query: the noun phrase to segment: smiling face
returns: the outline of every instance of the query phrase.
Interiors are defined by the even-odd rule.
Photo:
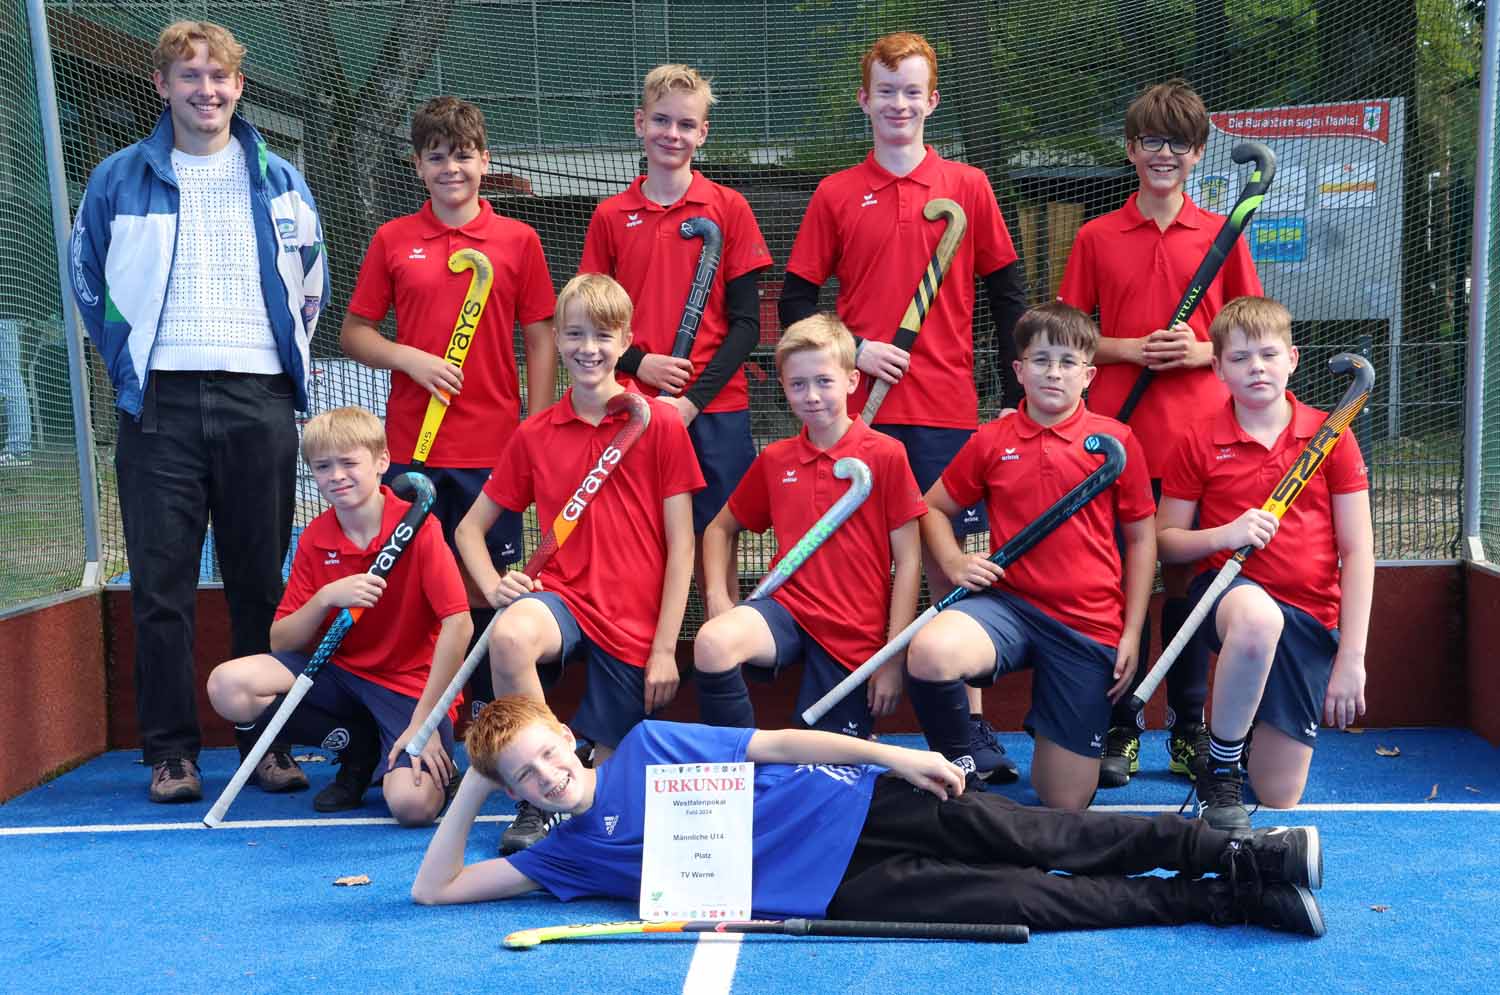
[[[476,205],[481,181],[489,167],[489,151],[465,147],[455,148],[445,140],[438,140],[415,157],[417,174],[424,184],[432,200],[434,209],[447,214],[460,213]]]
[[[611,380],[618,360],[632,338],[627,327],[618,329],[597,326],[589,316],[584,301],[577,296],[565,300],[564,307],[557,317],[556,338],[560,358],[575,385],[585,389],[596,389],[607,380]]]
[[[644,152],[650,167],[670,171],[689,168],[696,150],[706,141],[709,129],[708,118],[709,101],[703,94],[688,90],[670,90],[635,111],[635,132],[642,139]]]
[[[211,57],[206,41],[193,42],[191,58],[175,58],[165,71],[153,71],[153,81],[159,94],[168,104],[173,124],[176,148],[189,154],[204,155],[216,152],[227,144],[233,112],[243,91],[244,79],[242,72],[227,70],[221,62]]]
[[[355,446],[341,451],[323,453],[308,457],[307,462],[320,493],[336,510],[348,512],[361,507],[379,491],[381,477],[390,465],[389,453],[382,449],[378,456],[365,446]]]
[[[1186,153],[1173,152],[1171,140],[1163,141],[1161,148],[1154,152],[1146,149],[1139,139],[1129,140],[1126,150],[1127,156],[1134,167],[1142,189],[1159,197],[1169,197],[1182,191],[1192,170],[1201,159],[1204,151],[1203,147],[1190,147]]]
[[[572,735],[564,727],[561,731],[540,722],[532,722],[521,728],[496,757],[495,766],[508,796],[514,801],[525,801],[544,811],[582,814],[592,802],[590,777],[575,753]]]
[[[1279,402],[1283,397],[1290,377],[1297,367],[1299,356],[1297,348],[1289,345],[1278,335],[1247,336],[1242,328],[1236,326],[1230,330],[1221,353],[1212,359],[1213,370],[1225,384],[1238,405],[1259,409]]]
[[[869,86],[859,91],[858,100],[860,107],[870,119],[876,145],[922,145],[926,120],[935,110],[939,101],[938,91],[932,87],[931,72],[927,59],[919,55],[911,55],[900,60],[893,70],[878,61],[871,65]]]
[[[1082,393],[1097,372],[1087,353],[1075,347],[1051,344],[1047,335],[1041,333],[1030,343],[1021,357],[1013,363],[1026,398],[1026,413],[1040,425],[1053,425],[1072,415],[1081,401]]]

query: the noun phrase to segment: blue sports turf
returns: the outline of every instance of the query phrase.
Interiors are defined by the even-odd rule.
[[[633,903],[589,900],[565,905],[543,896],[472,907],[425,909],[410,904],[406,892],[431,832],[356,823],[386,814],[374,789],[363,810],[323,819],[311,811],[311,795],[269,796],[247,787],[220,831],[203,830],[197,822],[235,766],[232,750],[204,754],[207,799],[200,806],[152,806],[145,799],[146,772],[130,753],[111,753],[0,807],[0,882],[7,936],[0,948],[0,991],[458,991],[520,985],[539,992],[682,992],[699,943],[687,936],[548,944],[528,952],[506,951],[499,942],[509,931],[529,926],[635,918]],[[1027,947],[751,937],[740,948],[731,986],[734,992],[1205,991],[1274,992],[1493,991],[1500,987],[1500,873],[1492,858],[1500,817],[1500,752],[1466,731],[1369,729],[1362,736],[1323,731],[1303,813],[1258,813],[1256,824],[1313,823],[1320,827],[1326,851],[1325,886],[1319,895],[1330,933],[1320,942],[1249,928],[1191,927],[1035,935]],[[1143,772],[1128,788],[1102,793],[1095,803],[1148,808],[1180,803],[1187,782],[1166,776],[1163,736],[1156,732],[1143,743]],[[512,807],[497,798],[471,837],[470,859],[490,855]],[[1024,735],[1002,739],[1026,768],[1031,748]],[[327,763],[306,765],[316,790],[334,773]],[[368,874],[367,887],[334,887],[335,877]],[[1376,746],[1400,747],[1400,757],[1379,757]],[[293,820],[293,825],[243,826],[262,820]],[[1034,802],[1028,788],[1006,792]]]

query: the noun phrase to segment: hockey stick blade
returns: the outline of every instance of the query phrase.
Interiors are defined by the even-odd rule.
[[[489,297],[494,277],[494,268],[488,257],[477,249],[468,246],[449,256],[448,267],[454,274],[472,270],[468,289],[456,320],[444,357],[447,362],[462,369]],[[441,398],[434,396],[429,398],[411,463],[418,468],[425,464],[447,412],[451,395],[443,390]]]
[[[869,496],[872,486],[871,472],[864,462],[854,457],[844,457],[835,462],[833,472],[835,477],[852,481],[848,490],[830,507],[765,576],[746,600],[768,597],[790,578],[806,561],[854,512]]]
[[[732,921],[718,920],[652,922],[642,921],[554,926],[520,930],[507,935],[503,942],[507,949],[530,949],[544,942],[603,938],[614,936],[706,933],[911,939],[923,939],[1002,943],[1028,943],[1029,927],[1015,924],[902,922],[806,919]]]

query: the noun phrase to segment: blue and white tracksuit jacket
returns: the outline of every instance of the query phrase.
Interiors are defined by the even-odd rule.
[[[175,254],[180,193],[171,159],[174,137],[170,114],[164,111],[150,136],[111,155],[93,171],[77,215],[71,241],[70,262],[73,291],[89,335],[105,361],[117,394],[117,407],[138,418]],[[306,410],[309,343],[329,294],[327,263],[320,220],[307,183],[291,164],[270,151],[255,128],[238,115],[232,118],[231,132],[244,148],[248,167],[262,292],[282,367],[294,383],[296,409]]]

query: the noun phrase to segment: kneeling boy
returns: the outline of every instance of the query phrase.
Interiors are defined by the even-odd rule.
[[[316,416],[305,427],[302,449],[320,492],[333,507],[313,520],[303,532],[270,636],[271,653],[233,659],[215,668],[208,681],[209,698],[218,714],[234,722],[242,758],[250,751],[339,610],[355,606],[365,609],[282,730],[287,742],[319,744],[341,752],[337,779],[314,798],[314,808],[322,813],[358,808],[368,785],[379,776],[390,813],[403,825],[428,825],[441,810],[453,768],[452,711],[415,763],[403,749],[457,671],[472,630],[463,582],[436,520],[427,520],[386,579],[368,574],[385,538],[410,506],[379,482],[390,461],[380,420],[360,407],[342,407]],[[256,780],[270,791],[307,787],[285,749],[271,749],[256,771]]]

